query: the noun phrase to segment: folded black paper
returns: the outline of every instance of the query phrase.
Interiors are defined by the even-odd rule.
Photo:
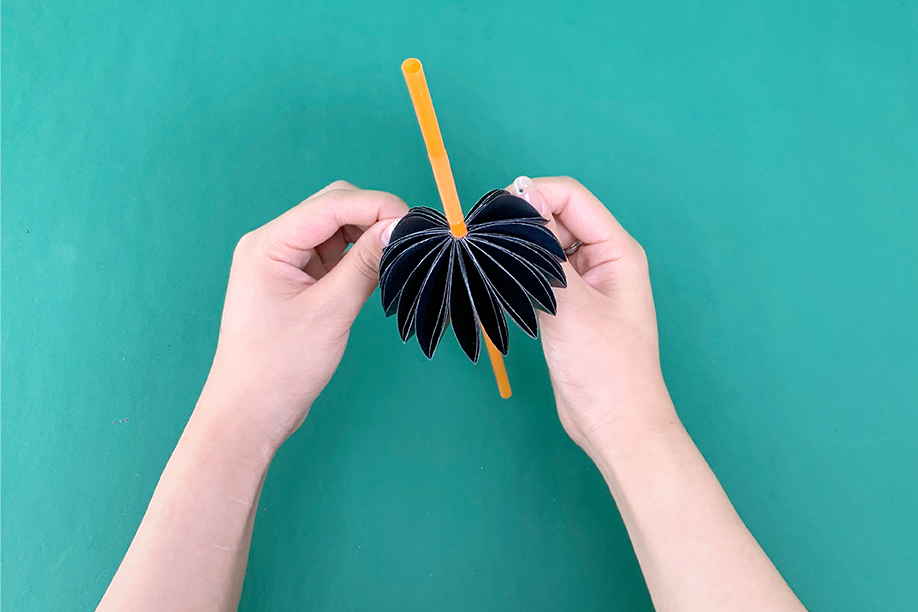
[[[414,207],[394,228],[389,245],[384,249],[379,268],[382,303],[387,316],[396,314],[401,338],[405,342],[416,333],[424,354],[431,359],[447,326],[451,323],[460,346],[473,362],[477,362],[480,351],[479,323],[501,353],[507,354],[508,332],[504,311],[533,339],[538,335],[538,325],[534,307],[556,315],[556,302],[552,287],[566,287],[566,280],[560,263],[566,260],[563,249],[551,231],[543,226],[547,223],[528,202],[503,190],[493,190],[484,195],[466,216],[467,234],[459,239],[453,236],[446,218],[441,212],[425,207]]]

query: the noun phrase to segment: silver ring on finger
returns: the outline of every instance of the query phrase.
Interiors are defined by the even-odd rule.
[[[581,240],[575,240],[568,248],[564,249],[564,253],[569,256],[577,252],[582,245],[583,244]]]

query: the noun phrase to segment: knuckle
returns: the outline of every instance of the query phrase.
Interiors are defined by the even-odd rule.
[[[645,250],[641,244],[635,240],[633,238],[627,248],[627,259],[634,264],[637,269],[643,271],[647,270],[649,266],[647,255]]]
[[[408,206],[402,198],[394,194],[388,192],[380,191],[381,192],[376,192],[382,199],[387,201],[397,208],[402,210],[403,214],[409,210]]]
[[[585,187],[576,179],[570,176],[563,175],[555,178],[554,180],[564,186],[572,190],[581,190]]]
[[[646,251],[642,245],[636,240],[632,239],[632,248],[634,252],[636,257],[641,260],[646,261],[647,257]]]
[[[313,206],[318,202],[325,198],[334,197],[342,191],[354,191],[360,189],[348,182],[343,180],[336,180],[321,189],[299,203],[299,207],[309,206]]]
[[[257,235],[254,231],[244,234],[238,241],[235,248],[233,258],[235,260],[247,257],[251,254],[256,251],[257,245]]]
[[[324,188],[324,191],[345,190],[352,190],[357,189],[354,185],[344,180],[338,180],[334,181]]]

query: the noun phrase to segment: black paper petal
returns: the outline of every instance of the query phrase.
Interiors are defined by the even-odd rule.
[[[467,243],[462,243],[461,259],[469,284],[470,296],[475,306],[479,322],[500,352],[506,354],[508,347],[509,334],[500,302],[487,282],[482,276],[470,253]],[[478,334],[477,328],[474,333]]]
[[[538,268],[529,264],[513,252],[501,248],[484,241],[476,241],[471,244],[483,251],[492,260],[510,275],[528,294],[531,300],[544,311],[552,313],[556,312],[556,302],[550,285],[548,281]]]
[[[566,281],[562,267],[553,254],[547,251],[540,246],[504,236],[499,234],[479,233],[476,237],[476,242],[483,244],[492,244],[517,255],[528,264],[539,269],[543,274],[549,278],[549,283],[554,287],[566,287]]]
[[[469,249],[479,270],[509,316],[530,336],[537,337],[537,321],[535,312],[529,300],[525,289],[509,272],[481,250],[474,242],[469,242]]]
[[[477,362],[480,350],[480,340],[478,316],[472,300],[464,260],[461,254],[453,262],[453,274],[450,291],[450,321],[457,339],[464,352],[471,358],[473,362]]]
[[[466,220],[467,225],[481,225],[489,222],[504,221],[511,219],[524,219],[538,223],[540,219],[542,223],[546,222],[528,202],[503,190],[493,190],[484,196],[468,214]]]
[[[538,327],[534,307],[555,315],[557,306],[552,287],[566,287],[566,280],[560,263],[566,260],[562,247],[552,233],[543,225],[547,223],[528,202],[503,190],[493,190],[484,195],[466,216],[467,236],[454,238],[444,214],[430,208],[414,207],[396,226],[381,258],[379,271],[383,307],[388,317],[396,313],[400,337],[406,342],[415,332],[425,356],[432,357],[447,326],[451,323],[460,346],[473,362],[477,362],[481,345],[479,326],[483,327],[500,352],[506,355],[509,336],[504,312],[530,336],[537,337]]]

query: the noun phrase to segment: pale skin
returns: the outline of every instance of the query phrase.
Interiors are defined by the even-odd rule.
[[[226,611],[238,608],[258,498],[276,450],[304,421],[314,400],[329,381],[344,352],[351,325],[376,285],[379,257],[394,224],[408,209],[398,197],[337,182],[241,240],[235,251],[214,364],[194,411],[164,471],[136,535],[97,610],[102,611]],[[571,178],[520,179],[510,188],[547,217],[562,245],[584,242],[564,265],[569,287],[557,291],[558,317],[539,314],[542,342],[561,422],[566,432],[599,467],[624,520],[657,611],[800,611],[804,608],[741,520],[716,478],[680,422],[663,380],[659,359],[656,320],[646,257],[642,248],[587,189]]]

